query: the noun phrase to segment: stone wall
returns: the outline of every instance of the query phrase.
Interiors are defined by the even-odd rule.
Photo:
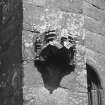
[[[104,77],[105,73],[104,69],[105,69],[105,31],[105,1],[103,0],[39,0],[41,1],[35,0],[24,0],[23,2],[23,6],[24,12],[23,10],[24,15],[23,28],[23,41],[25,46],[26,46],[24,51],[23,49],[24,59],[29,60],[29,61],[28,65],[29,69],[31,64],[31,68],[30,70],[37,75],[36,70],[32,65],[34,64],[31,61],[30,63],[30,59],[32,60],[34,57],[33,47],[32,43],[33,39],[32,36],[36,35],[30,31],[33,30],[33,26],[37,24],[37,25],[42,23],[38,22],[40,21],[40,16],[44,14],[44,9],[47,8],[54,8],[62,12],[69,13],[73,13],[78,14],[84,16],[84,24],[83,28],[85,31],[84,42],[85,48],[81,50],[81,53],[84,49],[86,52],[86,56],[87,62],[95,67],[101,79],[103,87],[105,87],[105,81],[104,83],[105,78]],[[24,79],[24,85],[26,82],[27,86],[29,86],[35,84],[37,81],[33,78],[34,76],[30,78],[30,80],[27,78]],[[28,71],[29,73],[28,69],[24,69],[26,77],[29,77],[33,74],[27,75]],[[42,79],[41,81],[40,79],[41,82],[40,82],[42,86]],[[72,79],[74,75],[70,77]],[[40,77],[40,73],[39,75],[38,79]],[[72,84],[71,82],[70,87]],[[27,82],[28,80],[29,82]]]

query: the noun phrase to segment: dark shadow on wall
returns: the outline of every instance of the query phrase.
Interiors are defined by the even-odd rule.
[[[60,87],[61,87],[60,84],[61,81],[64,76],[69,74],[74,71],[75,67],[74,65],[70,65],[70,61],[71,62],[73,58],[72,57],[74,56],[73,49],[71,46],[70,50],[66,49],[66,47],[61,47],[63,48],[59,49],[57,47],[50,45],[48,46],[43,50],[41,51],[40,56],[45,60],[43,61],[39,60],[35,60],[34,63],[37,68],[37,70],[41,73],[44,85],[47,90],[50,90],[48,91],[52,94],[54,90],[55,90]]]
[[[23,100],[22,83],[22,78],[23,74],[22,67],[22,29],[23,17],[23,13],[22,0],[1,0],[0,3],[0,105],[21,105],[23,104]]]

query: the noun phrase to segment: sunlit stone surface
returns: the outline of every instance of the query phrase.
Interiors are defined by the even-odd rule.
[[[23,38],[25,49],[26,56],[24,58],[27,60],[34,58],[34,53],[33,48],[31,42],[34,42],[37,35],[38,36],[39,34],[29,32],[27,29],[32,30],[37,30],[41,32],[42,33],[49,29],[53,30],[53,29],[57,31],[58,35],[64,36],[71,34],[72,34],[72,37],[77,37],[81,40],[84,39],[85,33],[84,35],[84,30],[82,29],[84,22],[84,16],[80,15],[82,14],[78,14],[67,12],[62,11],[58,8],[56,8],[53,6],[52,5],[50,10],[50,5],[46,5],[46,1],[49,1],[47,0],[32,0],[34,1],[30,0],[33,2],[28,4],[28,1],[27,3],[25,2],[23,6],[24,6],[24,12],[23,10],[24,16],[24,20],[23,25],[24,29]],[[63,82],[62,83],[65,87],[69,88],[69,90],[60,88],[54,91],[53,94],[50,94],[49,91],[44,88],[43,83],[44,82],[40,82],[38,85],[39,76],[41,78],[37,72],[37,71],[32,64],[31,67],[26,68],[25,67],[26,71],[24,69],[25,74],[24,97],[24,105],[87,105],[87,97],[86,88],[84,92],[84,90],[81,84],[82,84],[82,81],[78,80],[81,79],[84,80],[83,76],[81,76],[82,72],[85,69],[81,69],[81,67],[77,70],[80,78],[78,79],[76,74],[75,77],[73,74],[72,78],[68,78]],[[85,55],[84,53],[78,56],[78,62],[81,55],[83,56]],[[25,65],[29,65],[28,63]],[[77,81],[76,80],[75,78],[77,78]],[[70,81],[68,80],[73,79]],[[66,85],[71,84],[68,86]],[[83,93],[79,92],[82,91]],[[33,35],[32,36],[32,37],[29,36]],[[26,37],[27,35],[27,39]],[[34,75],[35,73],[35,77]]]
[[[87,100],[86,95],[85,93],[81,93],[74,91],[69,91],[65,89],[59,88],[52,93],[54,94],[49,94],[49,92],[43,87],[33,87],[35,88],[30,88],[30,89],[25,92],[27,93],[24,93],[24,100],[27,102],[24,102],[24,105],[35,105],[33,104],[38,105],[87,105],[87,101],[85,100]],[[82,104],[83,103],[85,104]]]

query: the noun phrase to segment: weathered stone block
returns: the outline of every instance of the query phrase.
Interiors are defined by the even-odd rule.
[[[87,2],[84,1],[83,4],[83,14],[88,16],[89,17],[96,19],[97,21],[101,21],[101,22],[105,23],[105,11],[102,10],[97,8],[91,4]]]
[[[101,9],[104,10],[105,10],[105,1],[103,0],[85,0],[88,2],[95,5],[96,7]]]
[[[105,37],[101,35],[87,31],[86,30],[85,42],[85,46],[90,49],[91,49],[99,53],[103,53],[101,54],[105,55]]]
[[[102,23],[91,18],[86,16],[84,22],[84,28],[89,31],[99,34],[103,34],[101,35],[105,36],[105,24]]]

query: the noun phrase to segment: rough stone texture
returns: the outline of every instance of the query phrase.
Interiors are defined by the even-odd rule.
[[[23,68],[24,66],[24,72],[25,76],[24,81],[25,84],[23,85],[31,87],[32,86],[37,86],[35,87],[40,86],[44,85],[43,84],[43,81],[42,81],[40,73],[38,72],[37,71],[33,64],[34,63],[29,62],[31,63],[27,63],[27,65],[24,64]]]
[[[94,19],[98,21],[100,21],[104,23],[105,23],[105,11],[97,8],[91,4],[85,1],[83,3],[83,14]],[[91,11],[91,12],[90,13],[90,11]]]
[[[86,29],[85,44],[86,48],[87,62],[88,62],[95,67],[101,78],[104,89],[105,87],[105,67],[105,1],[103,0],[67,0],[39,0],[41,1],[35,0],[24,0],[23,6],[27,8],[25,8],[24,7],[24,28],[31,30],[33,28],[31,27],[32,23],[38,24],[40,15],[43,14],[43,9],[46,7],[50,8],[49,7],[53,8],[54,7],[59,8],[59,10],[64,11],[68,13],[70,12],[77,13],[85,15],[85,23],[83,28]],[[35,84],[34,83],[34,74],[32,78],[33,78],[32,83],[31,82],[30,83],[31,79],[25,80],[30,82],[29,84]],[[35,70],[32,66],[32,73],[34,73],[33,71]],[[28,69],[27,68],[25,76],[26,75],[27,75],[28,71]],[[70,77],[72,81],[74,75]],[[30,34],[29,32],[25,31],[26,34]],[[31,54],[30,52],[30,56],[31,58]],[[28,78],[29,76],[26,76]],[[28,17],[27,15],[28,13]],[[31,75],[30,73],[29,75]],[[26,12],[25,10],[26,9]],[[30,70],[30,67],[29,68]]]
[[[86,1],[91,4],[92,4],[98,8],[99,9],[105,10],[105,1],[103,0],[84,0]]]
[[[101,35],[105,36],[105,24],[101,23],[102,22],[97,21],[92,18],[86,16],[85,19],[84,28],[89,31],[99,34],[103,34]]]
[[[83,105],[81,104],[84,103],[84,105],[87,105],[87,101],[84,99],[83,101],[83,99],[86,95],[87,94],[80,93],[76,94],[78,93],[76,92],[65,90],[64,90],[60,88],[54,91],[54,94],[50,95],[49,94],[47,90],[45,88],[41,87],[38,88],[34,87],[35,88],[30,88],[30,89],[26,91],[25,95],[25,99],[29,100],[32,99],[34,100],[30,101],[26,102],[28,101],[26,101],[25,105],[35,105],[33,104],[40,105],[70,105],[68,104],[72,105],[76,104],[74,105],[81,105],[79,104]],[[28,91],[30,94],[27,95]],[[39,97],[41,98],[38,98]]]
[[[82,0],[59,0],[61,1],[57,0],[53,0],[55,1],[51,3],[53,4],[50,5],[52,5],[62,10],[62,11],[71,12],[78,12],[76,13],[80,12],[81,14],[82,10],[82,6],[81,8],[82,2]],[[48,2],[49,4],[52,2]],[[49,1],[51,0],[47,0]]]
[[[92,50],[94,50],[94,52],[97,52],[103,54],[101,55],[105,55],[105,48],[104,50],[105,46],[105,37],[99,34],[88,31],[86,31],[85,42],[85,46],[88,48]]]

